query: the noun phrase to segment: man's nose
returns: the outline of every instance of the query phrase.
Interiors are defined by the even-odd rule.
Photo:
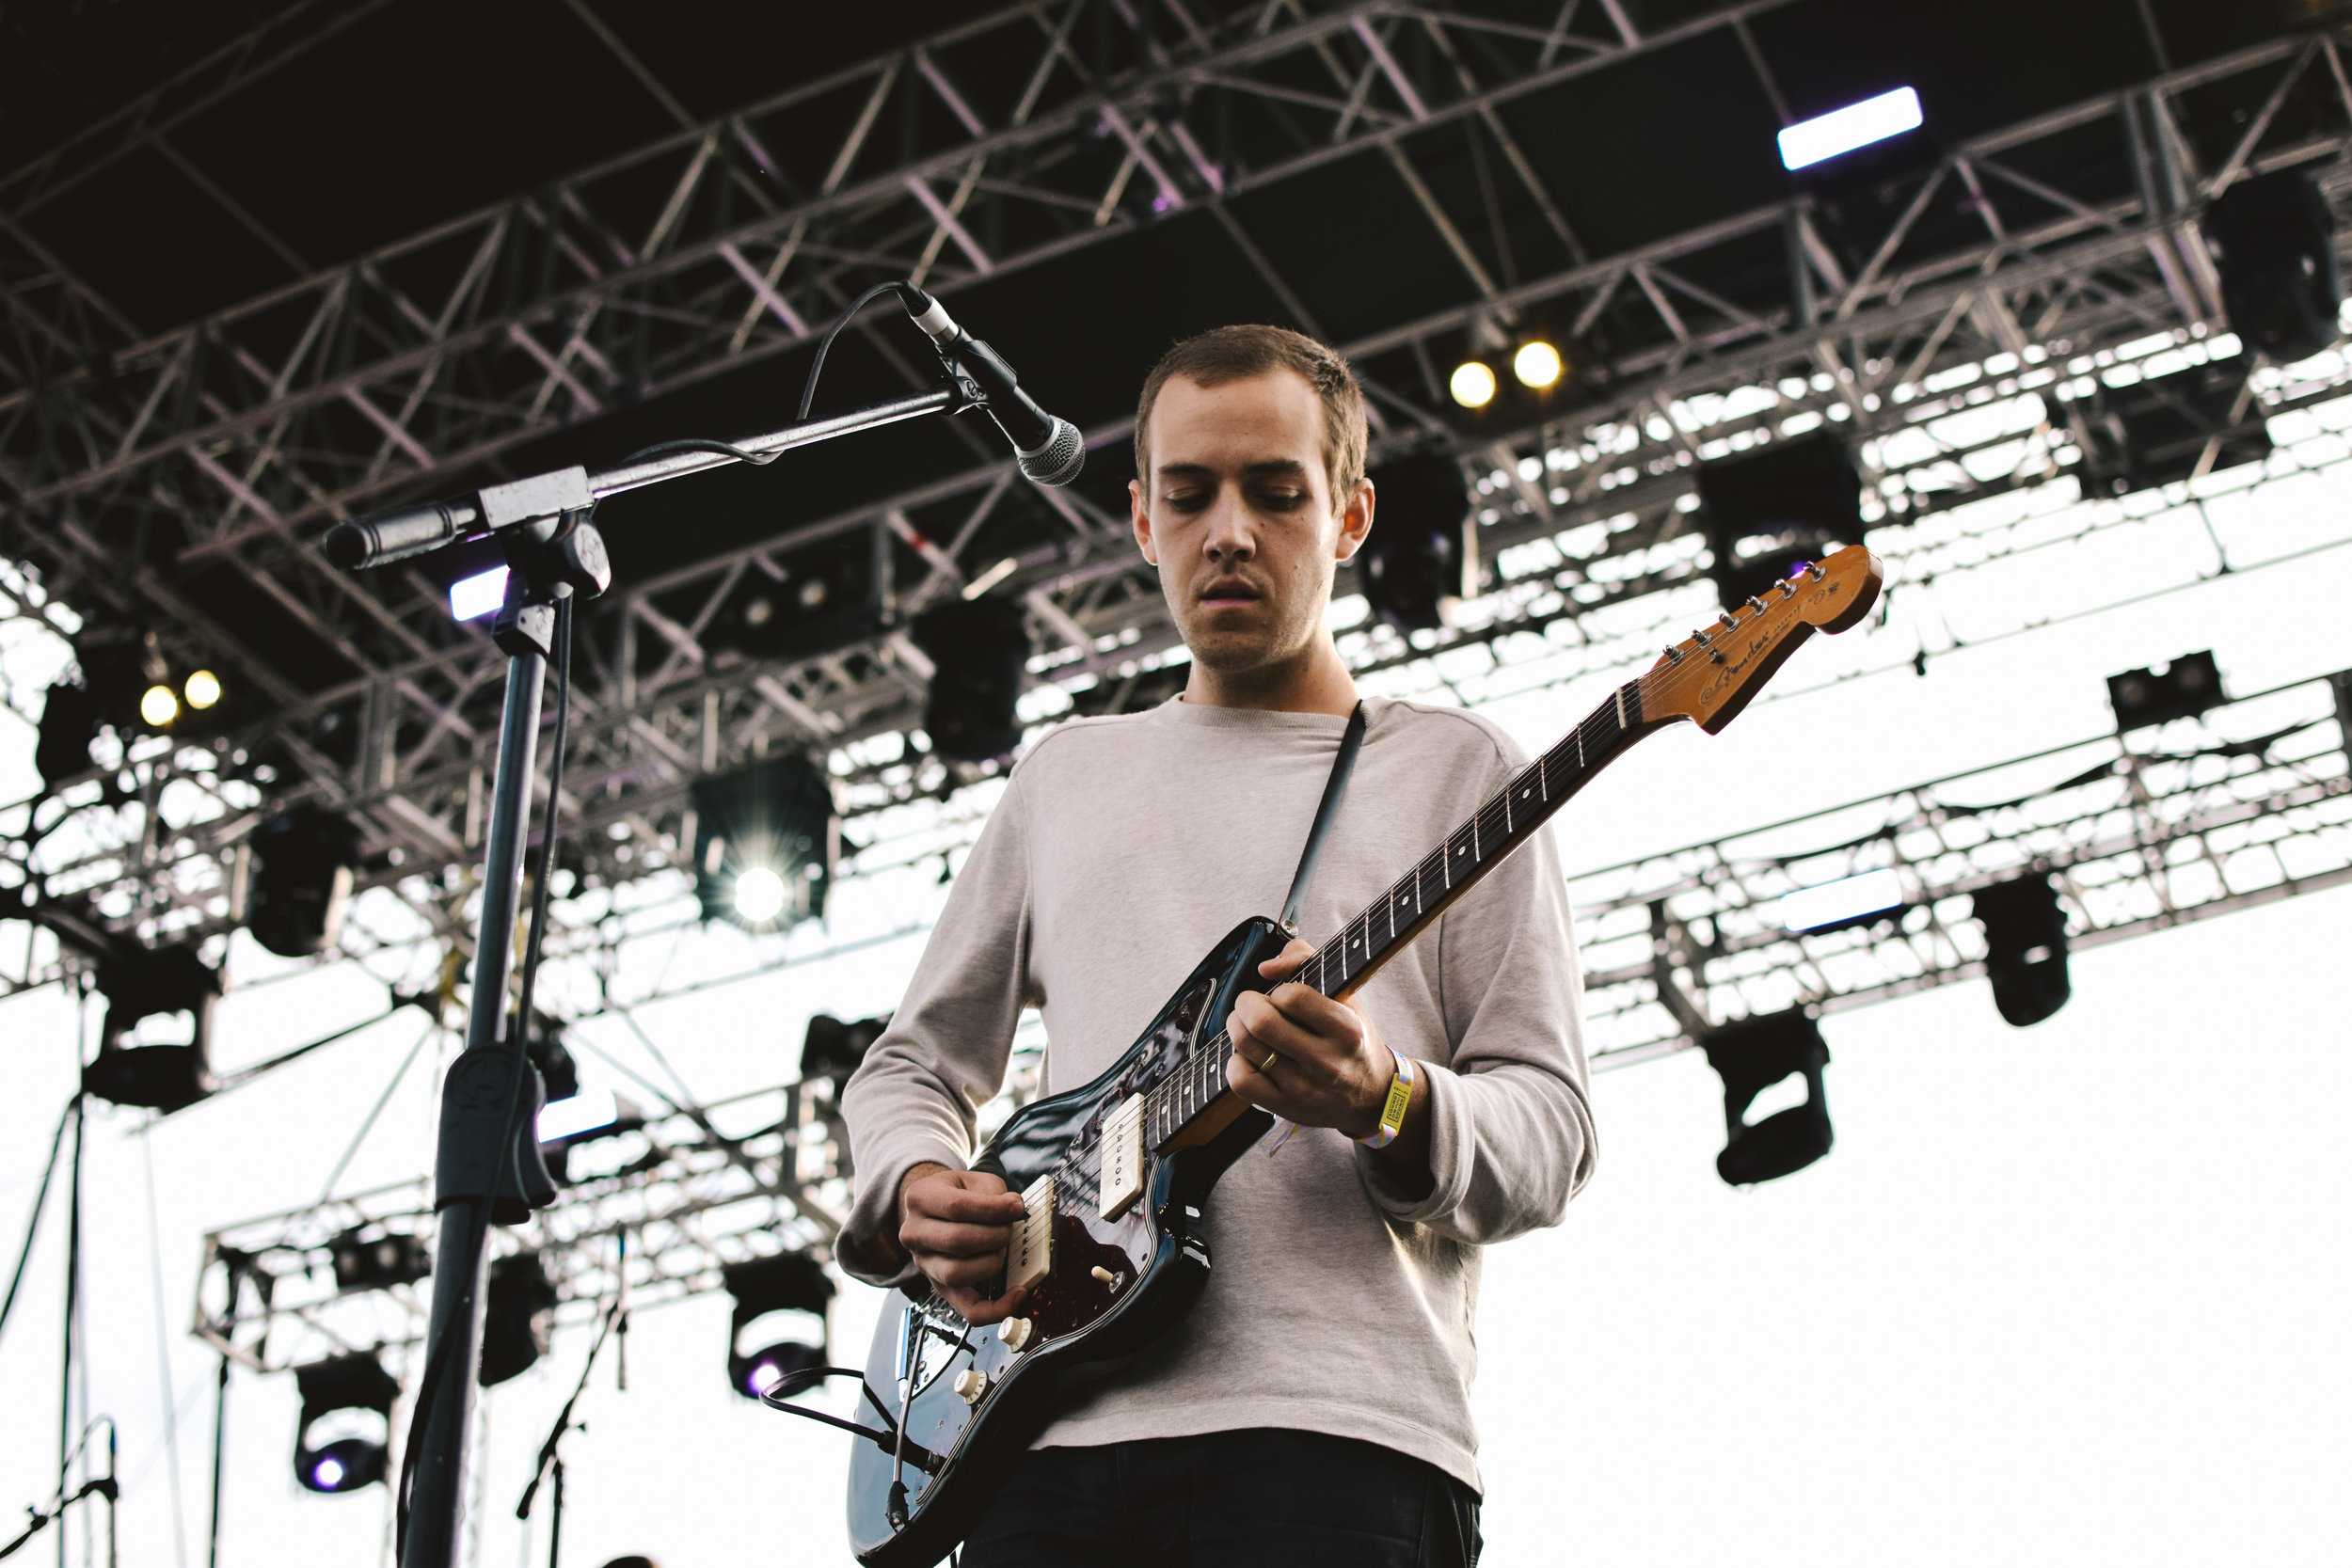
[[[1213,506],[1204,536],[1204,547],[1211,559],[1221,562],[1249,559],[1254,553],[1254,520],[1238,495],[1229,493],[1219,497]]]

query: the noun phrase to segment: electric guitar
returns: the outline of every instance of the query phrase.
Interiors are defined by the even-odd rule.
[[[1211,1263],[1200,1231],[1201,1207],[1221,1173],[1273,1123],[1227,1089],[1225,1017],[1241,990],[1268,989],[1256,967],[1290,940],[1273,920],[1255,918],[1241,923],[1205,957],[1122,1057],[1090,1084],[1028,1104],[1010,1117],[973,1166],[998,1174],[1025,1204],[1008,1250],[1004,1290],[1028,1289],[1020,1315],[978,1331],[922,1285],[888,1298],[866,1364],[864,1403],[882,1417],[882,1428],[857,1426],[848,1497],[851,1547],[866,1568],[931,1568],[961,1540],[978,1511],[1057,1409],[1057,1392],[1080,1367],[1135,1350],[1168,1328],[1200,1293]],[[1642,736],[1683,719],[1718,733],[1816,628],[1836,634],[1856,624],[1877,600],[1883,572],[1868,550],[1853,546],[1797,570],[1769,592],[1670,649],[1645,675],[1620,688],[1331,940],[1293,978],[1344,1001],[1609,763]]]

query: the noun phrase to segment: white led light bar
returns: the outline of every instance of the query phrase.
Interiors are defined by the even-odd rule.
[[[1793,171],[1920,127],[1924,120],[1916,90],[1906,86],[1784,129],[1777,134],[1780,156],[1786,169]]]
[[[1897,908],[1906,903],[1903,886],[1895,869],[1882,868],[1820,885],[1791,891],[1778,901],[1782,927],[1791,933],[1808,932]]]
[[[453,618],[463,621],[492,613],[502,606],[505,596],[509,568],[502,565],[473,576],[454,581],[448,590]]]

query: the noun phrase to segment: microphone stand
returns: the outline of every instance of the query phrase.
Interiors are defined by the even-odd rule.
[[[538,1151],[534,1122],[543,1091],[504,1022],[544,679],[552,648],[558,601],[594,596],[610,586],[610,563],[590,515],[597,499],[732,462],[746,461],[916,417],[986,403],[963,372],[951,369],[946,386],[925,393],[791,426],[733,444],[691,440],[666,444],[595,476],[578,466],[482,489],[465,497],[337,525],[326,536],[327,554],[351,570],[424,553],[462,539],[500,535],[509,557],[508,598],[494,626],[494,641],[508,655],[465,1048],[444,1077],[436,1154],[437,1245],[415,1452],[401,1568],[450,1568],[458,1560],[470,1420],[477,1384],[489,1224],[519,1224],[556,1196]]]
[[[587,1387],[599,1351],[619,1324],[619,1332],[625,1336],[628,1307],[618,1299],[607,1312],[589,1352],[578,1385],[560,1411],[538,1457],[532,1481],[522,1492],[516,1510],[516,1520],[528,1520],[542,1481],[551,1481],[552,1502],[548,1568],[559,1568],[564,1497],[564,1464],[559,1448],[564,1437],[574,1430],[585,1431],[585,1422],[574,1423],[573,1412]]]

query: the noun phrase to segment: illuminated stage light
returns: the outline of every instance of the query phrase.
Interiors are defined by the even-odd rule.
[[[223,694],[223,686],[217,674],[208,669],[199,669],[188,675],[183,683],[183,693],[187,707],[199,712],[213,707],[220,701]]]
[[[785,908],[788,893],[784,879],[773,869],[765,865],[754,865],[740,872],[736,879],[733,891],[733,906],[738,918],[750,925],[765,926],[773,922]]]
[[[352,1354],[295,1369],[301,1404],[294,1465],[297,1481],[306,1490],[325,1494],[350,1493],[385,1479],[390,1412],[399,1396],[399,1386],[371,1354]]]
[[[140,699],[139,713],[143,721],[151,727],[158,730],[169,727],[178,718],[180,709],[179,700],[169,686],[159,682],[149,687]]]
[[[1498,389],[1498,383],[1493,370],[1482,361],[1469,360],[1458,365],[1453,372],[1449,384],[1451,394],[1458,404],[1467,409],[1483,409],[1492,402]]]
[[[459,620],[473,619],[495,612],[504,604],[509,569],[501,565],[470,577],[458,579],[450,585],[449,594],[453,617]]]
[[[1924,119],[1916,90],[1906,86],[1784,129],[1777,134],[1780,154],[1785,169],[1795,171],[1920,127]]]
[[[725,1290],[736,1301],[731,1322],[728,1370],[730,1386],[746,1398],[758,1398],[792,1373],[827,1364],[826,1312],[834,1292],[834,1283],[815,1258],[800,1253],[787,1253],[726,1266],[722,1272]],[[778,1338],[771,1322],[780,1319],[801,1332]]]
[[[1514,355],[1512,371],[1520,384],[1534,390],[1548,390],[1558,383],[1564,372],[1564,361],[1558,349],[1549,341],[1535,338],[1520,345]]]

